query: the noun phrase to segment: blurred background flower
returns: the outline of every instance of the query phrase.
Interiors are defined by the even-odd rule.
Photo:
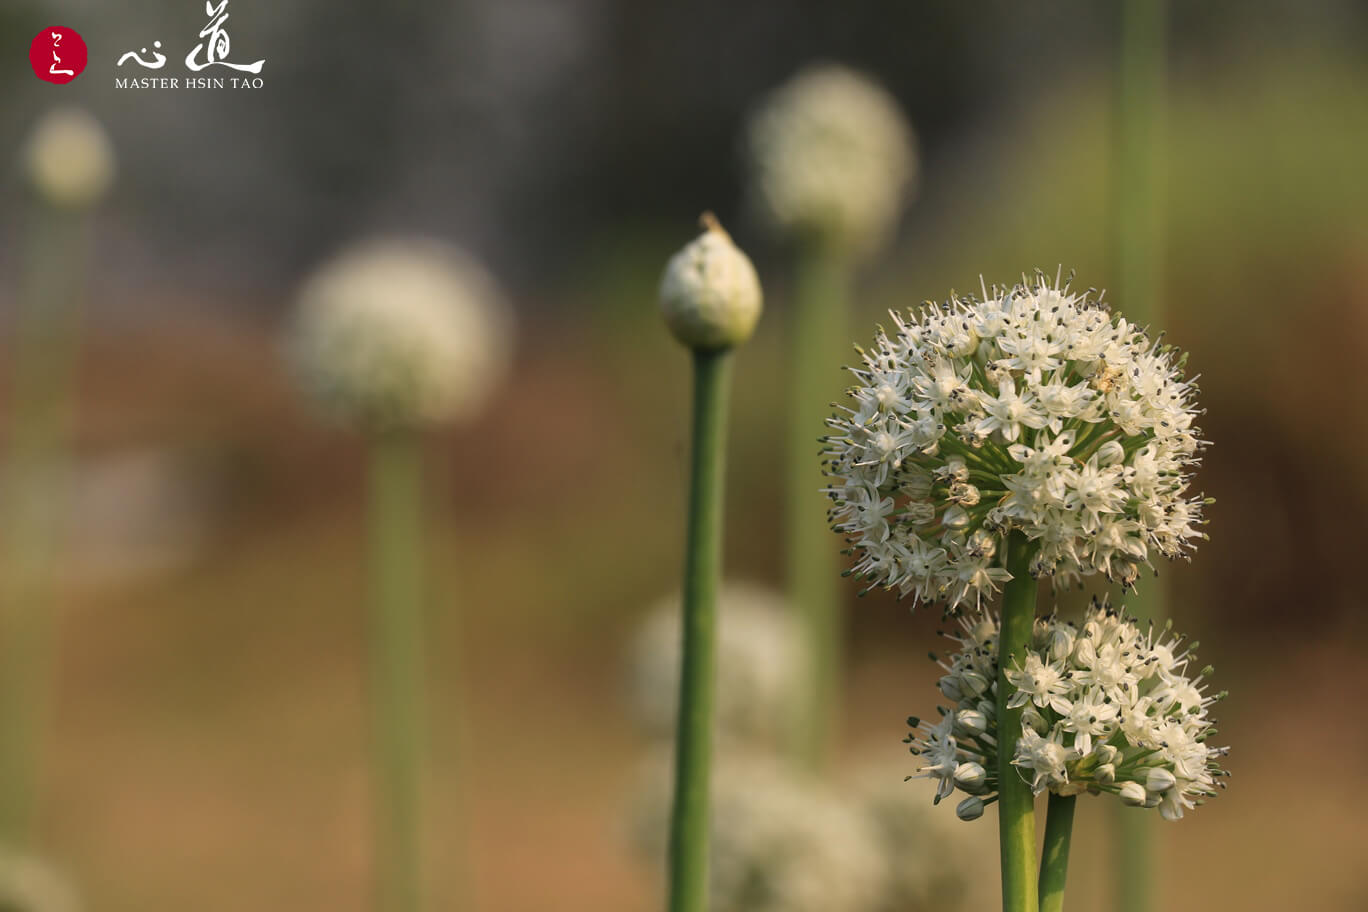
[[[119,184],[94,219],[91,303],[77,385],[72,470],[106,493],[73,501],[73,527],[137,487],[167,492],[158,541],[186,520],[196,546],[137,573],[60,580],[59,597],[79,621],[64,626],[38,836],[101,910],[361,910],[369,885],[363,616],[337,609],[362,591],[361,441],[311,421],[277,358],[277,332],[307,271],[345,241],[377,232],[433,235],[464,245],[500,276],[523,330],[504,394],[464,429],[437,430],[428,446],[433,549],[432,718],[443,719],[449,684],[466,684],[469,814],[446,773],[459,733],[435,724],[429,816],[439,841],[462,819],[478,834],[470,859],[475,897],[484,909],[637,910],[660,902],[654,879],[621,848],[621,814],[642,750],[621,712],[621,655],[651,600],[677,583],[685,476],[688,361],[658,323],[656,284],[684,225],[709,206],[755,259],[775,316],[792,300],[757,224],[747,222],[738,144],[747,111],[807,63],[836,59],[881,81],[917,127],[917,198],[885,253],[862,276],[849,325],[867,328],[893,308],[1063,263],[1102,287],[1116,284],[1106,234],[1116,25],[1109,5],[802,3],[746,7],[715,0],[674,7],[619,0],[496,0],[401,5],[231,0],[233,53],[265,61],[263,90],[116,91],[113,59],[158,38],[168,50],[203,29],[202,4],[19,0],[0,9],[0,30],[18,47],[52,21],[79,29],[92,50],[86,73],[65,87],[41,83],[22,65],[1,71],[0,149],[10,178],[0,189],[0,341],[9,360],[23,265],[26,134],[58,92],[105,123],[119,156]],[[1368,818],[1368,725],[1342,722],[1343,695],[1365,688],[1359,518],[1368,509],[1363,364],[1368,336],[1368,9],[1350,0],[1220,2],[1172,5],[1163,161],[1165,330],[1202,370],[1203,434],[1215,443],[1193,482],[1216,499],[1199,561],[1172,568],[1170,611],[1238,699],[1221,706],[1221,731],[1239,787],[1161,838],[1162,909],[1223,905],[1354,912],[1368,903],[1357,862]],[[910,773],[901,734],[910,703],[932,692],[934,614],[841,585],[849,626],[833,789],[872,754]],[[736,366],[727,566],[744,579],[780,581],[783,361],[777,320],[766,317]],[[1270,720],[1334,728],[1341,747],[1319,760],[1336,789],[1292,791],[1297,742],[1265,737]],[[1069,904],[1106,909],[1107,830],[1079,820]],[[121,480],[100,468],[134,451],[159,455]],[[0,433],[12,433],[9,388],[0,391]],[[465,612],[440,610],[457,585]],[[1278,806],[1278,838],[1268,838],[1267,808]]]

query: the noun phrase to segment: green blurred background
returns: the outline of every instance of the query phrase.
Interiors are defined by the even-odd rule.
[[[7,169],[0,209],[0,337],[6,362],[33,214],[16,163],[26,130],[53,103],[83,104],[110,128],[121,178],[96,220],[74,436],[76,466],[61,564],[59,695],[43,773],[40,842],[100,911],[364,909],[370,888],[364,645],[363,448],[354,436],[319,425],[295,396],[279,358],[279,334],[298,280],[340,243],[377,231],[432,232],[476,250],[503,280],[520,316],[518,363],[503,393],[475,426],[432,436],[427,454],[431,480],[432,875],[438,888],[457,881],[463,845],[481,909],[630,910],[656,908],[660,885],[629,854],[624,821],[642,746],[624,720],[622,648],[645,607],[677,584],[684,508],[688,365],[654,311],[658,272],[704,208],[714,208],[759,263],[769,297],[759,336],[738,358],[726,553],[732,577],[781,580],[782,357],[788,262],[741,212],[737,141],[744,113],[763,92],[814,58],[847,62],[886,81],[918,129],[919,189],[894,248],[863,272],[852,325],[862,341],[885,310],[1063,263],[1086,286],[1111,284],[1109,219],[1116,11],[1109,3],[644,4],[626,0],[361,3],[231,1],[234,58],[266,58],[264,89],[124,92],[113,88],[116,57],[158,38],[174,46],[205,23],[196,2],[8,2],[0,13],[0,145]],[[1200,375],[1209,451],[1197,484],[1217,500],[1195,562],[1168,569],[1173,613],[1232,694],[1220,711],[1233,776],[1228,794],[1159,833],[1165,909],[1368,909],[1362,858],[1368,808],[1362,565],[1368,411],[1368,6],[1357,2],[1171,4],[1166,120],[1161,143],[1163,325]],[[841,757],[903,759],[903,717],[935,705],[928,649],[938,618],[881,595],[855,602],[853,584]],[[64,88],[35,81],[22,54],[34,32],[53,21],[80,30],[91,49],[87,73]],[[1081,813],[1071,907],[1106,909],[1106,815]],[[471,708],[459,722],[446,700],[459,687]]]

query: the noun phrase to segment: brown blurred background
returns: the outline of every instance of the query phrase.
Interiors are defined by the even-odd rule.
[[[59,698],[44,770],[40,844],[75,878],[95,911],[363,910],[369,892],[361,446],[354,436],[320,425],[298,400],[279,361],[279,332],[299,278],[340,243],[385,229],[436,233],[475,249],[503,280],[520,314],[518,364],[503,394],[475,426],[431,438],[432,870],[438,886],[456,882],[463,843],[480,909],[633,910],[658,907],[658,883],[626,850],[627,789],[643,748],[624,721],[621,650],[642,609],[677,584],[683,515],[687,364],[656,318],[654,287],[666,256],[690,236],[697,211],[713,207],[758,260],[769,296],[760,334],[738,359],[726,559],[734,577],[780,580],[781,350],[787,263],[741,214],[737,141],[744,113],[759,95],[811,59],[839,59],[885,80],[917,128],[922,161],[918,192],[894,248],[864,272],[852,325],[862,340],[885,310],[1061,263],[1085,285],[1109,285],[1108,204],[1116,20],[1110,4],[738,4],[712,0],[661,8],[628,0],[492,0],[476,3],[230,2],[234,58],[267,59],[261,90],[116,91],[113,60],[156,37],[173,46],[205,24],[195,2],[9,2],[0,11],[4,183],[0,227],[0,329],[6,360],[32,212],[15,164],[25,131],[54,102],[84,104],[110,129],[121,165],[118,186],[97,217],[75,431],[77,469],[62,564]],[[1197,560],[1168,571],[1174,614],[1232,695],[1220,712],[1233,777],[1229,794],[1160,832],[1165,909],[1367,909],[1368,777],[1362,567],[1368,433],[1368,6],[1346,2],[1172,4],[1163,171],[1163,325],[1200,375],[1209,453],[1197,483],[1217,500]],[[928,649],[937,618],[880,595],[854,603],[841,756],[902,758],[903,717],[935,705]],[[20,52],[49,21],[77,28],[91,47],[87,73],[65,88],[35,81]],[[1081,814],[1072,908],[1105,909],[1107,849],[1101,810]]]

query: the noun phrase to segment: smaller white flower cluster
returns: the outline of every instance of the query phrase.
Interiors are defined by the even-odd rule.
[[[511,316],[490,275],[469,254],[438,241],[426,239],[381,238],[346,251],[309,279],[301,290],[288,348],[291,364],[301,383],[332,416],[368,429],[421,426],[469,418],[485,401],[506,372],[511,353]]]
[[[862,771],[849,788],[837,789],[796,771],[786,752],[794,699],[806,670],[796,616],[782,596],[756,584],[727,583],[718,598],[715,728],[717,737],[711,781],[710,907],[716,912],[950,912],[971,906],[968,866],[976,834],[952,825],[923,801],[917,802],[899,779],[899,770],[882,766]],[[680,600],[676,594],[651,609],[630,644],[627,665],[635,721],[654,741],[631,805],[631,835],[640,855],[657,863],[664,855],[671,804],[672,737],[677,706],[680,653]]]
[[[1202,500],[1186,490],[1203,443],[1195,423],[1194,383],[1183,378],[1183,356],[1085,294],[1039,276],[1018,286],[983,288],[983,301],[967,295],[894,318],[893,332],[880,332],[856,369],[849,404],[827,422],[833,433],[825,438],[832,526],[849,540],[855,561],[851,572],[867,583],[948,607],[975,606],[1012,576],[1003,565],[1006,537],[1017,530],[1032,541],[1031,575],[1046,575],[1063,587],[1095,573],[1129,586],[1155,555],[1172,559],[1186,554],[1201,534]]]
[[[736,743],[782,745],[791,715],[789,708],[803,669],[800,635],[792,611],[783,597],[764,587],[745,583],[729,583],[721,590],[718,601],[715,718],[717,736],[725,744]],[[631,644],[628,657],[631,705],[639,726],[654,737],[670,737],[674,733],[680,670],[680,598],[676,594],[651,609]]]
[[[751,116],[744,149],[752,172],[749,185],[752,208],[777,231],[791,236],[820,238],[852,251],[865,253],[881,245],[899,216],[916,163],[912,132],[895,99],[873,79],[841,66],[825,64],[806,68],[774,92]]]
[[[1187,672],[1196,655],[1168,632],[1143,631],[1129,618],[1094,600],[1081,627],[1054,617],[1036,620],[1032,648],[1006,675],[1017,691],[1009,700],[1009,708],[1023,708],[1022,729],[1012,763],[1037,794],[1044,791],[1065,795],[1110,793],[1129,806],[1156,808],[1165,819],[1174,820],[1224,786],[1219,761],[1229,750],[1207,744],[1215,729],[1206,711],[1225,694],[1207,696],[1202,680],[1211,671]],[[998,622],[985,612],[961,618],[960,650],[950,658],[938,686],[953,705],[939,708],[943,718],[935,724],[909,719],[914,731],[906,740],[923,761],[917,776],[938,780],[937,803],[957,790],[967,794],[956,810],[962,819],[976,819],[997,796],[998,778],[996,701],[998,664]]]
[[[722,754],[714,765],[711,787],[711,815],[709,857],[709,908],[715,912],[868,912],[877,909],[884,880],[883,855],[868,819],[826,787],[795,774],[780,758],[750,754]],[[634,835],[643,856],[663,858],[670,806],[669,762],[657,762],[651,765],[649,781],[635,810]]]

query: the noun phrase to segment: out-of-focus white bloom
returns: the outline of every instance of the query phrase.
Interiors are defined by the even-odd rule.
[[[712,785],[709,872],[710,909],[714,912],[865,912],[876,907],[883,881],[883,859],[867,819],[819,783],[795,776],[780,760],[760,756],[722,754],[713,768]],[[645,855],[654,860],[664,857],[670,804],[669,763],[657,757],[636,816],[636,840]]]
[[[25,152],[25,167],[33,187],[51,205],[67,208],[92,206],[107,191],[115,175],[115,156],[107,134],[98,121],[84,110],[64,107],[47,112],[35,126]]]
[[[6,850],[0,850],[0,908],[6,912],[77,912],[82,907],[75,887],[62,873],[38,858]]]
[[[992,835],[980,828],[961,827],[947,808],[934,808],[927,802],[928,792],[923,781],[905,781],[905,771],[880,765],[861,772],[849,789],[875,832],[884,868],[883,885],[870,912],[953,912],[960,909],[978,908],[988,898],[974,895],[977,883],[982,880],[978,861],[997,848]]]
[[[715,722],[717,735],[725,741],[780,745],[790,719],[790,703],[804,673],[799,633],[791,610],[781,596],[757,585],[733,583],[722,588],[718,602]],[[676,594],[655,607],[649,613],[630,647],[629,668],[632,702],[637,719],[646,731],[657,737],[672,737],[678,697],[681,633],[680,600]]]
[[[893,332],[880,331],[857,367],[849,404],[827,422],[833,433],[825,439],[832,526],[850,540],[855,558],[853,573],[873,587],[894,588],[918,601],[942,601],[949,610],[976,605],[1008,579],[1002,544],[1010,531],[1022,531],[1038,548],[1030,570],[1065,586],[1095,573],[1129,586],[1155,554],[1171,559],[1186,553],[1201,534],[1202,499],[1188,495],[1189,476],[1204,445],[1194,424],[1196,386],[1182,376],[1184,357],[1089,297],[1039,276],[1014,288],[983,288],[983,299],[960,297],[894,318]]]
[[[511,351],[511,317],[489,274],[470,255],[440,242],[424,239],[384,239],[368,242],[340,255],[304,283],[288,345],[290,360],[302,384],[331,415],[367,428],[410,427],[464,419],[476,412],[508,370]]]
[[[823,64],[806,68],[772,93],[750,117],[744,151],[751,171],[749,185],[752,207],[778,232],[791,236],[819,239],[855,253],[866,253],[882,245],[894,226],[904,204],[916,163],[913,133],[895,99],[873,79],[839,65]]]
[[[762,311],[762,292],[758,277],[751,261],[709,212],[701,217],[704,232],[669,259],[663,275],[659,292],[661,310],[668,327],[679,341],[690,348],[708,350],[726,349],[744,342],[751,336]]]
[[[1024,721],[1012,762],[1037,794],[1045,790],[1062,795],[1112,793],[1129,806],[1157,807],[1164,819],[1176,819],[1224,785],[1219,761],[1229,750],[1207,744],[1215,729],[1207,711],[1222,695],[1207,696],[1201,681],[1211,670],[1188,673],[1195,656],[1167,632],[1142,631],[1131,619],[1094,600],[1080,628],[1054,617],[1036,620],[1031,650],[1006,676],[1020,689],[1008,706],[1026,706],[1035,721]],[[996,681],[998,644],[997,619],[986,613],[961,618],[960,650],[943,664],[942,693],[962,695],[935,726],[912,719],[911,751],[923,759],[917,774],[938,781],[937,802],[957,789],[987,802],[995,801],[998,785],[996,685],[979,692],[977,681]],[[958,723],[964,713],[983,714],[991,721],[986,729]],[[957,776],[957,769],[970,765],[982,768],[986,776]],[[1067,654],[1055,657],[1062,642],[1073,644]],[[1047,675],[1048,687],[1038,684]]]

